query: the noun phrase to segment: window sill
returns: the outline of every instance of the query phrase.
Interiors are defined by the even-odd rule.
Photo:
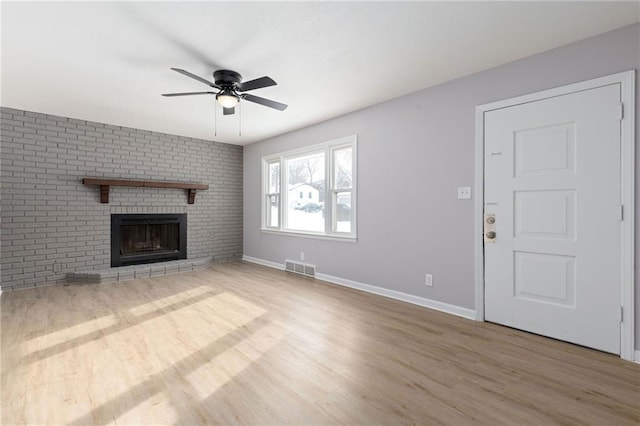
[[[277,235],[291,236],[307,238],[324,240],[343,241],[341,242],[357,243],[357,237],[352,235],[321,234],[310,233],[301,231],[300,232],[288,230],[280,230],[261,228],[262,233]]]

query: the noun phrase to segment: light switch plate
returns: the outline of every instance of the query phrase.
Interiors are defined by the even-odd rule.
[[[471,199],[471,187],[458,187],[458,199]]]

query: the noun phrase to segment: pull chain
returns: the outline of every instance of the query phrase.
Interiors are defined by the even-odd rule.
[[[241,103],[238,103],[238,107],[239,123],[239,136],[242,136],[241,130],[242,122],[242,110]]]

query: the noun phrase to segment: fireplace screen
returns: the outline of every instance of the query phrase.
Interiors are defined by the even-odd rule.
[[[121,226],[120,231],[120,238],[121,256],[129,256],[147,253],[170,253],[179,251],[179,228],[178,224],[167,224],[163,225],[155,224],[148,224],[146,225],[131,225]]]
[[[119,266],[167,261],[186,258],[186,214],[176,214],[148,215],[137,214],[133,215],[112,215],[112,227],[111,231],[112,247],[112,266]]]

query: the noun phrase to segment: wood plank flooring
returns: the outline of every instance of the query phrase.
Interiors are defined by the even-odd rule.
[[[619,425],[640,423],[640,366],[611,355],[495,325],[473,321],[255,265],[240,262],[214,266],[207,270],[112,284],[60,286],[2,293],[1,300],[2,424],[74,425],[147,424],[363,424],[572,424]]]

